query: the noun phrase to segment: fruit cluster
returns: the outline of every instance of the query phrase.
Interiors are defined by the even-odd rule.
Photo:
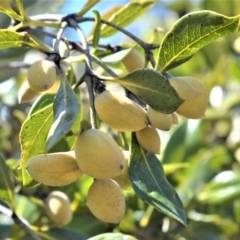
[[[108,134],[96,129],[87,129],[79,134],[75,143],[74,151],[44,154],[33,157],[27,162],[27,170],[31,177],[40,183],[52,186],[62,186],[73,183],[81,177],[84,172],[86,174],[94,179],[87,196],[87,204],[91,212],[100,220],[111,223],[119,223],[124,216],[125,212],[125,200],[123,192],[120,186],[125,189],[129,188],[131,185],[128,174],[128,160],[124,153],[113,139]],[[62,200],[61,196],[54,196],[62,207],[56,210],[58,216],[65,215],[60,212],[70,210],[65,200]],[[66,224],[70,221],[64,221],[59,217],[53,217],[53,213],[49,215],[57,224]],[[48,209],[53,209],[55,207],[48,207]],[[70,212],[68,215],[70,220]]]
[[[102,131],[88,127],[84,129],[77,135],[74,150],[67,152],[61,152],[44,154],[32,157],[27,163],[27,170],[31,177],[40,183],[56,187],[70,184],[79,179],[83,173],[93,178],[94,180],[88,191],[87,200],[87,204],[91,212],[99,219],[106,222],[118,224],[124,216],[125,212],[125,201],[122,189],[127,191],[131,186],[131,182],[129,176],[128,167],[129,151],[123,151],[113,139],[106,133]],[[126,96],[110,90],[106,89],[104,84],[100,83],[95,87],[95,99],[94,104],[98,118],[110,127],[120,132],[135,132],[137,140],[142,148],[149,152],[160,154],[160,148],[161,142],[158,130],[168,131],[173,124],[178,124],[178,117],[177,113],[186,117],[195,119],[203,117],[208,104],[208,94],[202,82],[195,78],[191,77],[172,77],[168,81],[184,101],[176,111],[170,114],[165,114],[157,111],[149,106],[142,106]],[[55,64],[47,60],[41,60],[33,64],[28,71],[28,78],[29,90],[21,93],[21,101],[29,100],[32,96],[29,91],[41,92],[47,90],[52,87],[57,77]],[[68,224],[71,218],[69,200],[62,194],[53,192],[48,197],[46,203],[49,215],[52,219],[59,224]],[[130,71],[136,70],[138,66],[143,67],[140,61],[130,68],[128,59],[122,61]],[[133,51],[127,57],[132,57],[137,52]],[[58,206],[56,211],[53,205]],[[60,217],[66,215],[66,218]]]

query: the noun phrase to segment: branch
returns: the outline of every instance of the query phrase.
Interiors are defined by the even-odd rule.
[[[25,229],[26,232],[30,235],[33,240],[41,240],[41,238],[37,235],[32,230],[29,226],[29,223],[24,219],[18,216],[16,213],[4,206],[0,203],[0,212],[1,212],[5,215],[12,218],[15,223],[24,229]]]

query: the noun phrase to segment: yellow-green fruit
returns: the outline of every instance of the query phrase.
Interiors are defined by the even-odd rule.
[[[126,191],[131,189],[132,185],[129,177],[129,164],[128,166],[130,156],[130,152],[128,151],[123,151],[126,161],[126,163],[122,173],[118,176],[113,178],[112,179],[117,182],[120,187],[124,190],[126,190]]]
[[[29,85],[28,81],[25,81],[21,86],[18,93],[18,100],[19,104],[28,102],[32,100],[36,97],[37,97],[38,93],[39,92],[34,91]]]
[[[83,172],[90,176],[94,178],[103,179],[111,178],[120,175],[123,171],[125,164],[125,158],[122,151],[114,140],[108,134],[96,129],[89,129],[82,132],[77,138],[75,145],[76,160],[79,167]]]
[[[51,186],[63,186],[74,182],[81,177],[82,173],[77,164],[74,151],[70,151],[68,152],[61,152],[45,154],[39,155],[31,158],[27,163],[26,167],[28,172],[33,179],[43,184]]]
[[[140,54],[136,49],[133,49],[122,61],[122,62],[127,70],[129,71],[127,72],[131,72],[137,69],[144,68],[144,60],[142,56]]]
[[[27,74],[27,78],[30,86],[34,91],[38,92],[42,92],[47,90],[51,88],[53,85],[56,79],[56,70],[55,65],[53,62],[46,60],[39,60],[32,64],[29,69]]]
[[[157,111],[150,107],[148,107],[147,112],[148,117],[152,126],[161,130],[168,131],[166,130],[170,130],[171,127],[173,122],[172,121],[172,115],[170,114],[165,114]]]
[[[201,94],[201,92],[200,92],[190,83],[189,82],[186,78],[187,77],[174,77],[169,79],[170,84],[173,86],[178,93],[180,98],[182,98],[184,100],[190,100],[195,98]]]
[[[105,222],[119,224],[120,222],[123,218],[125,214],[125,200],[123,192],[119,185],[114,181],[110,179],[106,179],[102,180],[96,179],[90,187],[88,192],[87,199],[87,204],[90,210],[94,216],[100,220]]]
[[[160,154],[160,147],[161,143],[159,134],[155,127],[150,126],[136,132],[136,136],[138,141],[142,148],[143,148],[149,152],[155,153],[156,154]]]
[[[47,213],[52,221],[53,221],[58,225],[66,225],[71,222],[72,218],[72,211],[70,205],[70,201],[68,197],[65,193],[58,191],[52,191],[48,196],[45,201],[45,205]]]
[[[146,112],[142,107],[135,102],[131,100],[125,96],[113,91],[106,90],[100,94],[96,94],[95,102],[95,106],[98,117],[104,122],[114,129],[119,131],[124,132],[130,131],[131,132],[140,130],[144,128],[148,125],[148,120]]]
[[[184,116],[188,118],[197,119],[201,118],[203,117],[208,105],[208,95],[207,91],[205,87],[201,81],[195,78],[191,77],[184,77],[184,79],[188,82],[196,89],[200,92],[200,95],[192,99],[186,101],[182,103],[176,111],[179,114]]]

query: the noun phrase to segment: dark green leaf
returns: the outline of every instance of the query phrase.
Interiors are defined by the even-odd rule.
[[[112,239],[117,240],[138,240],[134,237],[129,235],[118,233],[103,233],[105,234],[101,234],[94,237],[89,238],[88,240],[114,240]]]
[[[97,49],[98,47],[98,45],[101,33],[101,17],[98,11],[94,10],[93,11],[95,15],[95,27],[93,35],[93,45],[94,49]]]
[[[39,46],[37,42],[33,39],[31,37],[27,32],[21,32],[23,33],[17,32],[16,32],[6,29],[0,29],[0,49],[8,48],[25,47],[39,48]]]
[[[11,176],[10,170],[7,165],[5,160],[4,157],[0,151],[0,199],[2,200],[9,205],[12,210],[14,209],[14,186],[12,180],[10,176]]]
[[[61,228],[52,228],[45,232],[44,233],[45,237],[46,237],[45,239],[52,239],[52,238],[60,240],[85,240],[89,238],[85,235],[75,231],[67,229]],[[48,235],[48,238],[47,237]]]
[[[113,23],[122,27],[124,27],[128,25],[138,17],[148,10],[148,9],[154,5],[155,1],[156,0],[143,0],[141,1],[132,1],[127,4],[119,10],[108,19],[107,18],[108,21]],[[102,37],[108,37],[116,33],[119,31],[109,26],[104,24],[102,27],[101,36]]]
[[[70,130],[77,117],[80,110],[80,108],[78,100],[74,92],[69,84],[67,79],[63,76],[61,80],[61,84],[54,101],[54,122],[49,131],[47,138],[46,148],[46,152],[47,152],[66,135]]]
[[[158,57],[156,64],[156,69],[163,72],[180,65],[188,60],[201,48],[223,36],[225,36],[238,31],[239,27],[239,16],[233,17],[227,17],[211,11],[201,11],[197,12],[194,12],[186,15],[177,21],[174,25],[165,36],[162,41],[161,46],[159,50]]]
[[[138,97],[143,101],[154,109],[160,112],[168,114],[173,112],[184,102],[178,95],[176,91],[170,84],[167,78],[157,71],[149,68],[144,69],[139,69],[121,78],[117,79],[111,79],[114,81],[124,86]]]
[[[163,168],[160,162],[154,154],[150,153],[146,153],[139,145],[136,138],[134,132],[132,135],[132,140],[130,162],[130,177],[132,184],[134,190],[138,197],[144,201],[155,207],[158,211],[162,212],[170,217],[175,219],[185,225],[187,224],[186,216],[180,199],[174,189],[167,180],[164,174]]]

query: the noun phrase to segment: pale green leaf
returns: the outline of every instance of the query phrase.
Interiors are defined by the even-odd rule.
[[[88,0],[84,7],[78,12],[77,11],[76,16],[82,16],[90,9],[100,1],[101,0]]]
[[[46,149],[46,153],[47,152],[57,143],[69,132],[75,121],[77,117],[80,110],[80,108],[78,100],[67,79],[66,79],[64,75],[61,80],[61,84],[55,98],[53,108],[54,106],[54,120],[53,124],[50,129],[47,138]]]
[[[125,49],[112,54],[110,54],[102,58],[101,61],[102,61],[107,64],[114,64],[120,61],[126,57],[132,50],[132,48],[127,48],[129,49]]]
[[[0,12],[2,12],[6,14],[12,18],[13,18],[19,21],[23,21],[23,18],[14,11],[11,5],[11,1],[9,0],[2,0],[0,6]]]
[[[8,167],[4,158],[4,157],[0,151],[0,199],[7,203],[12,210],[14,209],[14,186],[11,177],[10,169]]]
[[[231,17],[227,17],[211,11],[204,10],[187,14],[177,21],[165,36],[162,42],[158,53],[158,57],[156,63],[156,69],[161,72],[164,72],[170,69],[178,66],[187,61],[200,49],[210,43],[215,41],[221,37],[228,35],[235,32],[239,30],[239,22],[240,16]]]
[[[39,44],[26,32],[16,32],[6,29],[0,29],[0,49],[9,48],[15,48],[28,47],[39,48]]]
[[[160,112],[168,114],[173,112],[184,102],[178,95],[176,91],[170,84],[167,78],[159,72],[149,68],[145,68],[143,69],[139,69],[121,78],[117,79],[112,79],[112,81],[116,82],[122,85],[137,96],[144,102],[150,106],[154,109]]]
[[[132,187],[139,198],[151,205],[159,211],[176,220],[185,225],[187,224],[186,216],[180,199],[178,195],[174,189],[167,180],[164,174],[164,171],[161,163],[153,153],[147,153],[139,146],[138,142],[134,133],[132,135],[131,152],[129,170],[130,179],[132,183]]]
[[[108,19],[107,20],[121,27],[124,27],[128,25],[154,5],[155,1],[156,0],[145,0],[141,1],[132,1],[127,4],[119,10]],[[104,24],[105,25],[102,25],[101,37],[108,37],[116,33],[119,31],[109,26]]]
[[[95,15],[95,27],[93,35],[93,45],[94,49],[97,49],[98,47],[98,45],[101,33],[101,17],[98,11],[94,10],[93,11]]]

